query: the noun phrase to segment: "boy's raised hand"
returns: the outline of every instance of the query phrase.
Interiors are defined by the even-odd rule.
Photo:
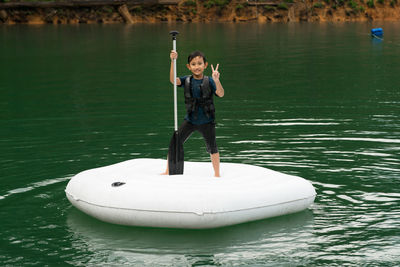
[[[178,58],[178,54],[175,50],[171,50],[170,56],[171,60],[176,59]]]
[[[218,81],[220,76],[220,73],[218,72],[219,64],[217,64],[215,70],[214,67],[211,63],[212,73],[212,78],[216,81]]]

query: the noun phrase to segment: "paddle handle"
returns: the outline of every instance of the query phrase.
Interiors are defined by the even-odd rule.
[[[176,60],[174,57],[173,62],[173,66],[174,84],[174,130],[177,131],[178,129],[178,122],[177,115],[178,117],[177,100],[177,82],[176,84],[177,74]],[[179,32],[175,31],[171,31],[170,34],[172,35],[173,45],[173,51],[176,51],[176,37]]]

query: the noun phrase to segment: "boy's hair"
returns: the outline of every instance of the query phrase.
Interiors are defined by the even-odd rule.
[[[195,51],[191,53],[188,57],[188,63],[190,64],[191,61],[195,58],[199,56],[199,57],[203,58],[204,63],[206,63],[206,58],[203,52],[199,51]]]

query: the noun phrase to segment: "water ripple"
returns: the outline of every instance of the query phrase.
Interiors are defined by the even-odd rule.
[[[351,137],[311,137],[309,138],[283,138],[280,140],[295,140],[324,141],[361,141],[365,142],[384,143],[391,143],[396,144],[400,143],[400,139],[379,138],[371,138]]]
[[[28,192],[33,190],[37,188],[46,187],[46,186],[62,182],[69,180],[72,176],[72,175],[69,176],[51,179],[49,179],[37,182],[31,184],[26,186],[27,187],[18,188],[10,190],[5,194],[1,196],[0,195],[0,200],[4,199],[15,194],[18,194]]]

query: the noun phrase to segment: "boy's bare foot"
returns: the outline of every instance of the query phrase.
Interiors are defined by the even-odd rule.
[[[220,177],[220,160],[219,153],[214,153],[216,154],[210,154],[211,159],[214,171],[214,176],[216,177]]]

